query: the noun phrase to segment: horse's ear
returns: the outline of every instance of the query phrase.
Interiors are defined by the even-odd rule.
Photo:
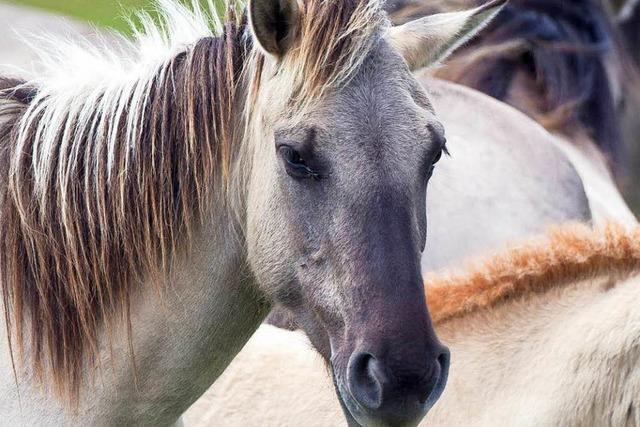
[[[617,22],[619,29],[627,44],[628,49],[636,61],[640,61],[640,52],[638,52],[638,43],[640,43],[640,1],[636,0],[627,0],[621,9],[617,18]]]
[[[299,12],[297,0],[249,0],[248,8],[249,24],[255,40],[264,51],[277,57],[282,57],[286,52],[295,34],[299,18]]]
[[[497,15],[508,0],[492,0],[477,8],[460,12],[433,14],[389,29],[386,38],[401,54],[408,64],[411,70],[439,63],[475,35]]]

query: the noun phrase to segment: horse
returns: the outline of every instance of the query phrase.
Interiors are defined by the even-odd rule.
[[[598,0],[583,0],[560,4],[550,0],[516,0],[510,2],[485,31],[434,72],[435,76],[477,89],[521,110],[544,126],[557,137],[557,145],[563,149],[582,177],[597,221],[613,217],[632,223],[635,218],[619,193],[612,172],[622,180],[626,173],[627,151],[621,135],[620,116],[625,97],[624,81],[635,81],[634,75],[626,65],[629,61],[615,27]],[[454,8],[473,2],[468,0],[453,0],[436,3],[417,0],[390,7],[390,12],[395,22],[403,22],[410,18]]]
[[[443,95],[431,94],[440,117],[448,130],[450,158],[439,164],[427,195],[427,208],[432,228],[422,263],[423,272],[437,270],[540,232],[550,225],[570,220],[599,223],[612,219],[631,225],[638,223],[616,186],[606,158],[596,144],[612,153],[622,151],[619,136],[620,123],[616,111],[621,94],[616,73],[621,73],[623,58],[618,58],[613,48],[616,35],[601,7],[591,0],[579,2],[565,8],[545,0],[512,0],[487,29],[438,68],[424,70],[417,75],[426,90],[441,88]],[[396,23],[468,5],[468,1],[427,2],[416,1],[388,3],[387,8]],[[476,92],[442,84],[430,78],[432,75],[471,87],[503,102],[491,102]],[[291,329],[297,327],[287,314],[280,312],[269,316],[270,323]],[[518,116],[508,104],[526,114]],[[574,172],[579,174],[580,184],[574,183]],[[532,118],[539,123],[537,127],[530,123]],[[555,155],[551,146],[563,153]],[[596,118],[603,110],[602,120]],[[568,161],[568,168],[560,165]]]
[[[436,80],[425,78],[423,85],[429,92],[440,120],[448,131],[448,150],[451,156],[438,163],[438,171],[431,179],[427,196],[427,212],[431,226],[425,254],[422,261],[423,271],[440,268],[461,258],[472,256],[533,234],[543,232],[549,225],[570,221],[590,221],[592,218],[581,180],[564,154],[555,147],[555,141],[523,115],[514,114],[509,108],[477,93]],[[14,66],[28,67],[22,56],[30,51],[21,47],[21,40],[14,40],[14,52],[20,56],[2,56]],[[38,21],[61,32],[70,25],[62,26],[56,16],[41,16]],[[16,10],[5,25],[29,27],[28,23],[22,23]],[[512,129],[519,129],[517,155],[513,154]],[[501,129],[479,126],[483,123],[504,123]],[[85,38],[91,36],[82,25],[73,23]],[[471,113],[477,119],[470,124],[466,117]],[[505,212],[518,212],[518,215],[500,216]],[[99,34],[103,38],[108,38],[108,34]]]
[[[416,75],[428,92],[441,121],[447,130],[447,146],[451,156],[439,162],[427,193],[427,211],[430,227],[427,249],[422,258],[422,272],[436,271],[471,257],[508,246],[511,242],[544,232],[549,226],[570,221],[587,223],[593,221],[593,215],[583,182],[571,162],[557,145],[554,137],[537,123],[522,113],[484,94],[466,87],[430,77],[427,71]]]
[[[453,356],[448,387],[421,425],[453,426],[562,425],[640,425],[640,316],[636,302],[640,296],[640,228],[610,222],[595,229],[583,224],[557,226],[541,236],[532,237],[491,255],[482,255],[464,266],[426,275],[426,295],[438,334],[451,348]],[[340,426],[340,408],[334,397],[321,360],[310,350],[308,341],[302,334],[264,325],[214,386],[184,416],[185,426],[278,425]]]
[[[133,42],[121,37],[114,47],[64,40],[38,41],[45,69],[33,79],[4,78],[0,81],[1,211],[0,281],[7,338],[1,342],[1,415],[11,424],[170,424],[215,381],[261,323],[274,302],[289,307],[331,369],[337,393],[349,424],[372,425],[416,423],[438,399],[446,382],[450,354],[435,336],[422,293],[420,258],[426,239],[425,190],[434,165],[446,150],[444,132],[428,98],[410,71],[442,60],[496,15],[505,2],[496,0],[465,12],[425,17],[401,26],[390,26],[376,0],[250,0],[244,12],[238,3],[229,4],[223,20],[216,14],[214,4],[185,6],[169,0],[160,0],[160,23],[143,14]]]
[[[475,174],[478,165],[487,166],[482,154],[486,147],[484,143],[473,155],[463,159],[465,164],[458,163],[459,157],[455,155],[451,162],[444,162],[439,165],[439,173],[435,175],[430,187],[428,209],[431,224],[442,224],[430,234],[428,244],[433,244],[438,249],[427,252],[432,256],[423,258],[423,270],[428,271],[454,264],[469,256],[503,245],[517,235],[525,236],[544,224],[544,212],[552,206],[564,210],[570,201],[582,198],[582,194],[568,194],[566,181],[560,177],[547,175],[556,171],[556,162],[547,169],[532,156],[531,162],[521,161],[520,167],[511,169],[512,162],[506,159],[508,173],[502,173],[500,181],[491,183],[496,187],[484,186],[485,174]],[[579,170],[587,191],[589,208],[583,218],[588,221],[592,219],[598,224],[611,217],[631,226],[637,222],[614,185],[604,157],[590,144],[583,153],[584,145],[573,146],[577,139],[569,141],[555,130],[556,137],[538,138],[540,142],[552,139],[555,146],[565,151],[572,164]],[[452,101],[461,97],[443,96],[444,105],[439,106],[435,97],[437,111],[450,131],[452,122],[460,122],[472,114],[477,124],[504,123],[502,119],[509,109],[506,105],[493,105],[477,93],[468,90],[466,94],[474,103],[466,109],[462,103],[455,105]],[[528,209],[516,209],[524,206],[516,203],[519,199],[513,196],[518,193],[512,189],[520,183],[522,173],[538,178],[539,182],[555,182],[558,190],[563,193],[564,205],[546,204],[553,199],[543,197],[539,207],[533,201]],[[467,138],[475,143],[483,140],[484,135],[502,136],[514,155],[519,155],[521,151],[531,153],[528,140],[522,138],[523,133],[513,134],[513,130],[518,128],[513,120],[511,127],[509,122],[502,128],[504,132],[490,132],[480,126],[468,133]],[[446,192],[434,194],[438,187],[438,178],[445,178],[447,183],[468,183],[459,187],[455,186],[449,191],[460,195],[458,201],[464,200],[457,209],[436,204],[432,200],[440,200]],[[295,325],[281,313],[271,320],[278,325],[295,329]],[[449,166],[460,176],[468,169],[467,179],[451,179],[442,170]],[[520,199],[527,199],[527,190],[536,186],[530,185],[520,187]],[[593,87],[584,89],[590,98],[599,99]],[[458,116],[447,123],[446,113],[455,110]],[[445,65],[435,74],[442,77],[451,66]],[[473,75],[474,67],[459,70],[461,74]],[[486,116],[477,113],[485,110],[483,104],[493,107]],[[457,56],[474,55],[473,46]],[[551,71],[563,76],[567,69],[561,67]],[[539,117],[535,117],[551,131],[555,129]],[[423,80],[427,88],[434,84],[425,76]],[[332,423],[321,417],[318,425],[327,425]],[[503,78],[498,69],[492,70],[497,79]],[[313,410],[313,415],[323,413],[322,407]],[[581,77],[570,74],[566,79],[568,84],[571,79]],[[520,120],[520,126],[532,126],[525,120]],[[421,6],[426,8],[435,4],[422,2]],[[503,166],[503,159],[499,158],[495,163]],[[479,209],[485,216],[475,216]],[[492,115],[500,119],[485,120]],[[216,404],[210,411],[220,409]],[[532,195],[532,201],[538,200],[536,195]],[[312,410],[309,406],[302,405],[304,409]],[[432,209],[441,215],[432,215]],[[462,89],[449,85],[449,89]],[[530,143],[537,143],[536,139],[532,138]],[[491,55],[488,48],[484,54]],[[444,183],[440,188],[447,190]],[[604,61],[604,55],[597,60]],[[519,28],[515,25],[506,28]],[[555,76],[551,73],[551,82]],[[485,220],[476,221],[477,217]],[[229,388],[233,382],[228,381]],[[235,396],[243,397],[244,393]],[[590,65],[597,67],[598,63]],[[517,115],[512,111],[511,116]],[[463,143],[458,145],[465,148]],[[312,375],[305,371],[305,375]]]

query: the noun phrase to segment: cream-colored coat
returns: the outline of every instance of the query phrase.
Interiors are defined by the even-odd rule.
[[[441,324],[436,331],[453,352],[449,381],[444,394],[421,425],[434,426],[640,426],[640,275],[619,282],[608,276],[559,287],[545,294],[513,300],[494,309],[483,311]],[[344,426],[343,417],[324,366],[302,334],[278,329],[266,325],[261,327],[219,380],[184,416],[185,426]]]

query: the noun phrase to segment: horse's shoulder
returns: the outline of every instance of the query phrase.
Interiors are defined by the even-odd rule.
[[[518,188],[527,188],[530,194],[537,194],[539,203],[548,202],[550,208],[562,208],[565,214],[570,213],[568,219],[590,219],[590,211],[582,180],[571,160],[558,145],[557,138],[536,122],[515,108],[475,90],[453,83],[426,76],[419,76],[420,82],[431,96],[434,108],[445,129],[452,157],[459,163],[467,162],[466,168],[472,169],[493,185],[499,185],[506,175],[518,180]],[[496,180],[489,179],[491,174],[495,175]]]

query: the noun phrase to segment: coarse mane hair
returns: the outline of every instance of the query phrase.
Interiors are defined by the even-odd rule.
[[[236,1],[226,5],[225,17],[221,20],[212,1],[206,7],[196,0],[188,7],[172,0],[158,0],[160,17],[157,21],[144,14],[132,40],[119,36],[118,43],[97,45],[85,41],[51,40],[38,43],[45,71],[32,81],[0,78],[0,234],[0,282],[10,345],[19,347],[21,361],[27,352],[37,381],[49,380],[55,393],[77,405],[86,365],[96,364],[101,330],[108,336],[116,322],[124,322],[130,332],[130,301],[135,291],[152,282],[160,291],[176,258],[187,253],[191,237],[212,210],[213,198],[220,205],[234,173],[234,162],[249,121],[260,112],[254,111],[252,95],[258,97],[266,56],[250,39],[244,6]],[[295,109],[346,81],[363,60],[384,18],[377,0],[301,0],[296,39],[286,57],[275,65],[289,83],[287,108]]]
[[[506,302],[529,295],[543,293],[551,289],[570,285],[593,278],[607,276],[613,280],[619,280],[632,274],[640,274],[640,226],[632,229],[611,222],[595,229],[583,224],[569,224],[552,229],[545,236],[531,240],[483,260],[475,262],[460,273],[433,273],[425,277],[427,300],[433,322],[438,324],[482,310],[486,310]]]
[[[482,33],[450,58],[446,65],[435,71],[436,76],[468,86],[522,109],[549,130],[562,132],[570,137],[578,132],[591,138],[608,157],[615,172],[623,172],[626,160],[625,145],[622,137],[617,92],[620,87],[637,78],[617,30],[599,0],[511,0]],[[446,11],[484,2],[484,0],[444,0],[436,3],[423,0],[406,0],[388,6],[394,21],[401,22],[440,11]],[[524,89],[523,93],[513,93],[514,88]],[[527,76],[527,80],[517,78],[522,75]]]

